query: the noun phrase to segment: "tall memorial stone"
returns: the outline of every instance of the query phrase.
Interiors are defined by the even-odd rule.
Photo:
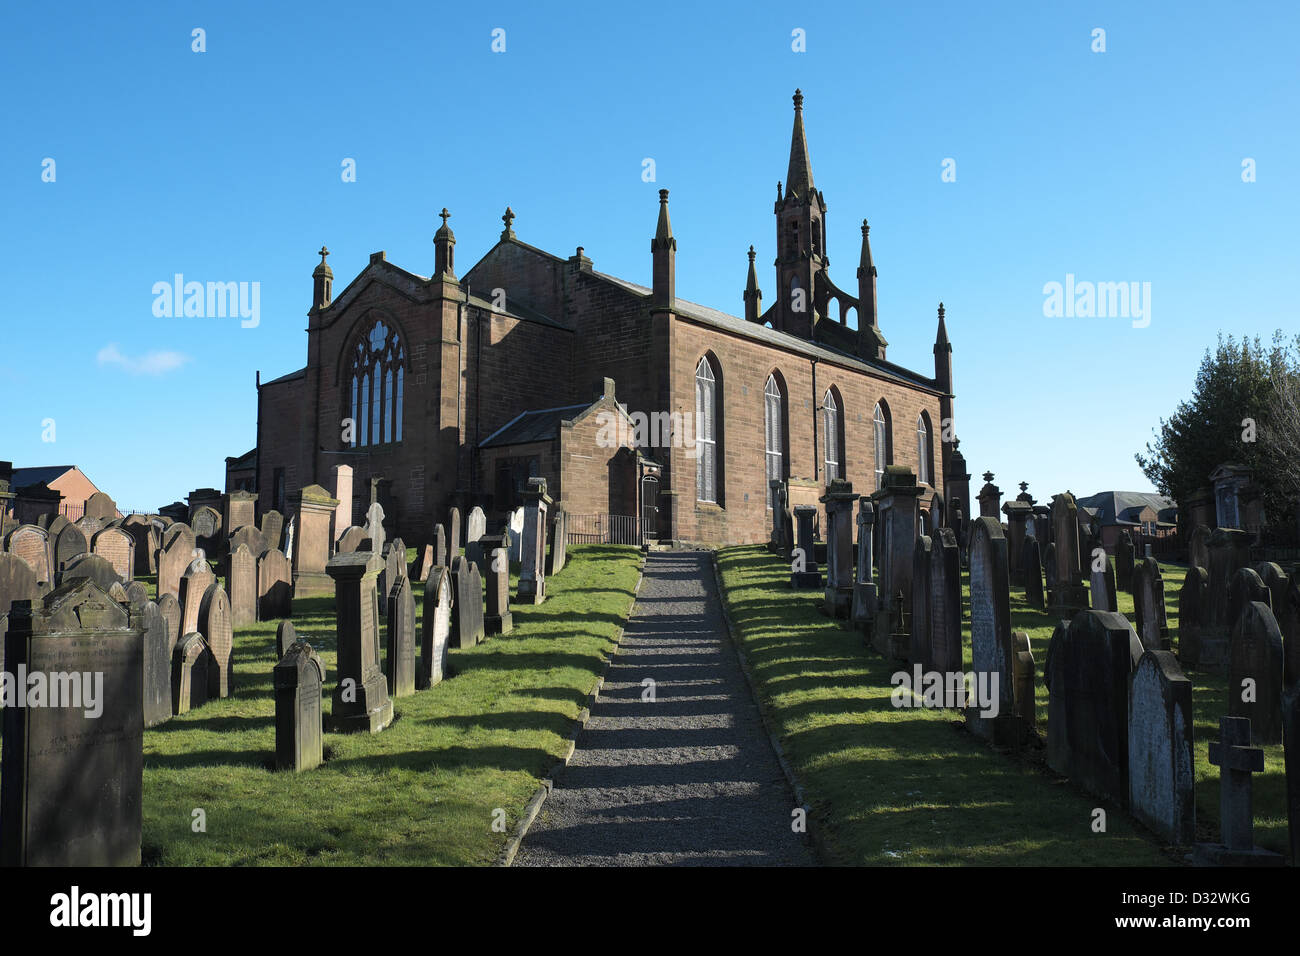
[[[277,627],[276,636],[276,654],[277,660],[283,659],[295,642],[299,640],[291,620],[282,620]]]
[[[456,611],[452,619],[451,646],[458,648],[473,647],[484,639],[484,619],[482,582],[477,566],[471,563],[462,555],[453,562],[452,569],[453,586],[455,593]]]
[[[1017,498],[1002,505],[1001,511],[1006,517],[1010,584],[1017,586],[1024,586],[1024,578],[1022,571],[1023,543],[1028,533],[1027,527],[1033,516],[1033,502]],[[1022,481],[1022,489],[1028,486]],[[1022,493],[1027,497],[1027,491]]]
[[[821,588],[821,576],[816,557],[816,551],[814,539],[814,522],[817,512],[815,508],[809,505],[799,505],[794,507],[794,534],[795,546],[791,554],[791,588]]]
[[[88,538],[80,527],[73,523],[66,523],[56,534],[54,549],[54,570],[60,573],[78,557],[89,552]],[[164,582],[160,568],[159,588],[161,593]],[[191,544],[190,551],[194,550]],[[178,572],[176,579],[180,578]],[[173,580],[172,587],[176,585]]]
[[[1235,622],[1231,606],[1231,583],[1238,570],[1249,565],[1249,537],[1246,532],[1233,529],[1215,528],[1207,540],[1209,585],[1208,591],[1209,613],[1209,624],[1201,630],[1200,667],[1211,669],[1221,667],[1226,663],[1230,632]]]
[[[482,562],[482,548],[479,540],[486,535],[486,517],[481,507],[476,506],[471,509],[466,518],[465,539],[465,555],[472,562],[481,566]],[[561,509],[557,509],[555,513],[556,520],[558,521]]]
[[[172,594],[161,594],[156,602],[160,612],[166,624],[168,642],[167,649],[167,656],[169,661],[181,634],[182,612],[178,601]]]
[[[138,606],[143,634],[142,653],[143,722],[145,727],[152,727],[167,721],[172,715],[171,672],[171,642],[168,622],[156,603],[149,601]]]
[[[345,529],[340,535],[336,543],[335,553],[351,553],[359,550],[368,539],[365,528],[358,526],[353,526]]]
[[[1052,608],[1054,613],[1063,616],[1069,616],[1088,606],[1088,596],[1082,582],[1081,547],[1077,514],[1077,506],[1073,496],[1067,492],[1053,496],[1052,504],[1053,535],[1055,547],[1055,588],[1052,595]]]
[[[353,517],[353,470],[351,466],[343,465],[337,465],[333,467],[334,481],[334,497],[338,503],[335,508],[335,512],[333,520],[333,534],[335,541],[348,528],[352,525]],[[278,542],[272,546],[279,547]]]
[[[1128,754],[1129,808],[1135,817],[1163,839],[1173,844],[1190,845],[1195,841],[1195,793],[1192,686],[1170,651],[1147,649],[1130,678],[1128,712]]]
[[[385,670],[392,698],[411,696],[415,691],[415,659],[416,627],[415,605],[409,578],[403,574],[396,579],[387,597],[388,608],[386,617],[387,639]]]
[[[508,549],[504,547],[496,547],[489,554],[487,578],[486,601],[487,605],[484,629],[486,634],[510,634],[513,628],[513,620],[510,608],[509,569],[509,560]]]
[[[256,527],[255,514],[258,495],[242,489],[227,493],[222,496],[223,528],[227,535],[233,535],[238,529],[248,526]]]
[[[545,571],[547,516],[552,501],[547,492],[546,480],[542,478],[529,478],[529,489],[525,494],[525,516],[523,554],[517,589],[517,604],[541,604],[545,598]],[[457,549],[459,530],[459,512],[453,508],[451,512],[451,539],[449,543],[449,556],[454,559]]]
[[[769,479],[769,506],[772,522],[768,546],[770,552],[784,557],[788,551],[788,546],[784,540],[784,527],[781,517],[785,502],[785,481],[778,479]]]
[[[222,548],[226,539],[222,531],[222,515],[214,508],[206,505],[196,508],[189,524],[197,539],[197,546],[203,549],[208,554],[219,560],[222,555]]]
[[[69,694],[61,706],[9,706],[3,710],[3,754],[0,760],[0,862],[9,866],[138,866],[141,861],[143,745],[143,623],[91,581],[84,578],[56,588],[38,604],[21,604],[11,609],[5,643],[6,667],[46,676],[51,693]],[[55,674],[93,675],[93,691],[80,681],[55,680]]]
[[[1164,595],[1164,583],[1158,562],[1153,558],[1147,557],[1138,562],[1132,573],[1132,590],[1135,608],[1135,628],[1145,648],[1149,650],[1170,650],[1171,646]]]
[[[1275,615],[1266,603],[1252,600],[1243,610],[1232,630],[1229,650],[1228,715],[1249,719],[1253,738],[1258,744],[1274,744],[1282,742],[1282,702],[1284,655],[1283,639]]]
[[[1184,667],[1195,667],[1200,663],[1202,634],[1210,624],[1209,583],[1208,573],[1204,567],[1193,567],[1188,568],[1179,597],[1178,613],[1179,659]]]
[[[231,690],[233,675],[233,626],[229,599],[220,584],[214,581],[207,589],[201,601],[198,620],[198,629],[203,635],[214,663],[209,672],[209,697],[213,699],[229,697]]]
[[[1021,569],[1027,604],[1037,610],[1046,610],[1045,597],[1043,585],[1042,560],[1039,541],[1032,535],[1027,535],[1023,543]]]
[[[156,541],[156,533],[152,524],[146,515],[132,514],[123,521],[121,528],[131,535],[133,542],[134,576],[144,576],[156,573],[155,557]]]
[[[29,564],[36,576],[38,584],[52,585],[54,581],[50,544],[47,531],[35,525],[24,524],[9,533],[5,540],[5,551],[21,558]]]
[[[385,554],[385,545],[387,541],[386,532],[383,522],[385,518],[384,507],[377,501],[373,501],[367,510],[365,528],[366,536],[370,542],[369,549],[380,555]]]
[[[1047,759],[1050,767],[1092,793],[1126,806],[1128,799],[1128,681],[1144,651],[1138,636],[1121,613],[1089,610],[1076,614],[1066,629],[1058,629],[1049,646],[1044,679],[1049,691]]]
[[[567,561],[567,545],[568,541],[567,526],[568,512],[562,507],[557,507],[552,525],[551,546],[548,555],[547,572],[548,576],[558,574],[564,567]],[[470,549],[467,542],[467,555]]]
[[[171,665],[171,686],[174,715],[180,715],[200,707],[209,700],[210,672],[215,665],[201,634],[195,632],[184,635],[178,642],[173,650]]]
[[[240,629],[256,623],[258,598],[257,585],[257,561],[247,545],[241,543],[231,551],[228,561],[227,584],[230,601],[233,626]]]
[[[263,514],[260,529],[268,549],[282,550],[284,542],[284,517],[279,511],[269,510]]]
[[[95,492],[85,500],[82,514],[106,523],[114,520],[118,517],[116,504],[110,496],[103,492]]]
[[[920,535],[913,553],[912,598],[909,620],[910,628],[909,662],[926,667],[932,657],[931,644],[932,639],[930,610],[931,596],[930,582],[932,539],[929,535]]]
[[[323,760],[323,723],[322,690],[326,674],[324,663],[308,642],[297,640],[272,670],[275,699],[276,765],[278,770],[300,772],[318,767]]]
[[[424,583],[427,579],[429,573],[434,564],[434,550],[432,544],[426,544],[422,547],[417,548],[417,554],[409,575],[414,583]]]
[[[971,523],[969,547],[972,667],[976,690],[987,687],[988,701],[972,701],[967,708],[967,722],[973,732],[1000,745],[1016,746],[1020,743],[1022,730],[1015,713],[1014,686],[1014,644],[1010,624],[1010,599],[1006,539],[996,518],[982,516]]]
[[[199,624],[199,617],[201,602],[208,588],[216,583],[216,577],[201,550],[197,550],[192,558],[181,580],[179,600],[182,611],[181,634],[187,634],[194,631],[201,631]]]
[[[922,489],[917,485],[914,474],[907,466],[886,465],[881,486],[872,496],[876,508],[879,562],[878,606],[872,632],[872,646],[885,657],[900,660],[906,660],[910,649],[908,622],[911,606],[913,553],[919,533],[919,496]]]
[[[451,565],[447,542],[446,532],[442,523],[435,526],[433,545],[433,555],[431,567]]]
[[[838,618],[849,618],[852,610],[854,583],[853,552],[853,533],[854,529],[853,506],[856,500],[851,482],[839,478],[833,479],[825,495],[818,500],[824,505],[827,517],[827,570],[823,608],[828,615]]]
[[[460,509],[454,506],[449,509],[447,525],[448,531],[448,564],[460,553],[462,545],[461,534],[462,526]],[[529,478],[530,489],[525,494],[525,498],[535,490],[534,483],[541,480],[541,491],[545,491],[545,479]],[[547,506],[551,505],[551,500],[547,497]]]
[[[929,598],[929,625],[930,637],[929,656],[925,664],[926,669],[945,675],[964,674],[960,551],[955,532],[952,528],[939,528],[933,537],[930,549]],[[959,695],[962,699],[952,699],[946,693],[944,703],[946,707],[965,707],[964,695]]]
[[[294,503],[295,523],[292,560],[294,569],[293,594],[295,598],[301,598],[327,595],[336,589],[325,569],[330,553],[332,517],[338,502],[319,485],[310,485],[296,494]]]
[[[421,625],[421,644],[419,661],[416,673],[416,690],[425,690],[439,683],[446,674],[452,610],[454,602],[451,575],[448,568],[435,565],[425,583],[425,595]]]
[[[1225,866],[1280,866],[1284,862],[1282,856],[1254,845],[1252,774],[1262,772],[1265,766],[1263,749],[1252,744],[1252,730],[1250,720],[1241,717],[1225,716],[1220,718],[1220,740],[1209,744],[1209,761],[1220,768],[1220,844],[1196,844],[1193,861],[1200,865]]]
[[[157,594],[161,597],[164,593],[180,598],[180,581],[191,563],[197,544],[197,540],[192,531],[186,524],[172,524],[165,533],[157,562],[158,571]]]
[[[1134,546],[1133,541],[1128,531],[1121,531],[1119,535],[1116,550],[1116,567],[1117,587],[1127,593],[1133,593],[1133,574],[1135,566]]]
[[[869,496],[861,496],[859,500],[856,575],[855,573],[851,621],[855,627],[865,632],[869,641],[877,603],[877,586],[873,579],[873,538],[875,519],[874,506]]]
[[[1090,583],[1089,590],[1091,609],[1103,611],[1118,611],[1118,597],[1115,571],[1103,548],[1092,556],[1090,567]]]
[[[523,507],[518,507],[509,515],[506,531],[509,542],[510,561],[518,565],[522,560],[522,545],[525,511]]]
[[[292,573],[289,560],[279,549],[271,548],[257,560],[257,579],[258,613],[259,621],[275,620],[292,616]]]
[[[1209,528],[1204,525],[1197,525],[1193,530],[1189,538],[1189,567],[1200,567],[1208,570],[1209,564],[1209,541],[1211,533]]]
[[[382,558],[371,551],[337,555],[328,562],[327,573],[336,583],[337,682],[333,693],[330,726],[333,731],[343,733],[363,731],[373,733],[381,731],[392,722],[393,710],[379,658],[379,630],[376,585],[383,563]]]

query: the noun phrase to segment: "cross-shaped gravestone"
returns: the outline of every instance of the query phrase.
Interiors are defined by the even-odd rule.
[[[1220,795],[1221,845],[1201,844],[1197,845],[1196,862],[1204,865],[1282,865],[1282,855],[1254,847],[1253,837],[1252,774],[1264,770],[1264,754],[1262,748],[1251,746],[1251,726],[1248,718],[1225,716],[1220,718],[1220,741],[1209,743],[1209,761],[1220,768],[1221,791]]]

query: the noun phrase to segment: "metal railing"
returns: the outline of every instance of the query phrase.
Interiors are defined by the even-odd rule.
[[[641,545],[639,522],[635,516],[600,514],[579,515],[575,514],[567,514],[567,539],[570,544],[620,544]]]

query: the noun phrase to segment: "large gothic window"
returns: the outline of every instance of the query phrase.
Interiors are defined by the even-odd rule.
[[[346,396],[350,403],[350,416],[353,420],[352,447],[386,444],[401,441],[404,391],[404,352],[400,337],[381,320],[376,320],[355,345],[347,378]]]
[[[783,399],[780,387],[774,375],[770,375],[765,386],[764,401],[765,405],[766,467],[765,473],[767,481],[767,506],[770,510],[775,507],[775,498],[771,482],[781,480],[784,476],[784,418]]]
[[[840,428],[841,420],[840,411],[832,391],[827,389],[823,401],[823,406],[825,477],[828,485],[834,479],[842,477],[840,454],[841,441]]]
[[[880,402],[874,408],[873,423],[874,453],[876,489],[882,486],[885,467],[890,463],[891,451],[891,440],[889,423],[887,412]]]
[[[717,503],[717,441],[716,430],[717,408],[715,375],[707,358],[701,358],[696,371],[697,500],[705,502]]]
[[[916,427],[917,431],[916,439],[917,443],[918,470],[917,475],[919,483],[934,485],[933,484],[931,440],[929,425],[924,411],[918,418]]]

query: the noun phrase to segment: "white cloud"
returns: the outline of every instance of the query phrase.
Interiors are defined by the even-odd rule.
[[[123,354],[115,343],[110,343],[98,351],[97,361],[100,366],[117,365],[129,373],[137,375],[160,375],[175,370],[191,360],[189,356],[173,351],[152,351],[139,356],[130,356]]]

